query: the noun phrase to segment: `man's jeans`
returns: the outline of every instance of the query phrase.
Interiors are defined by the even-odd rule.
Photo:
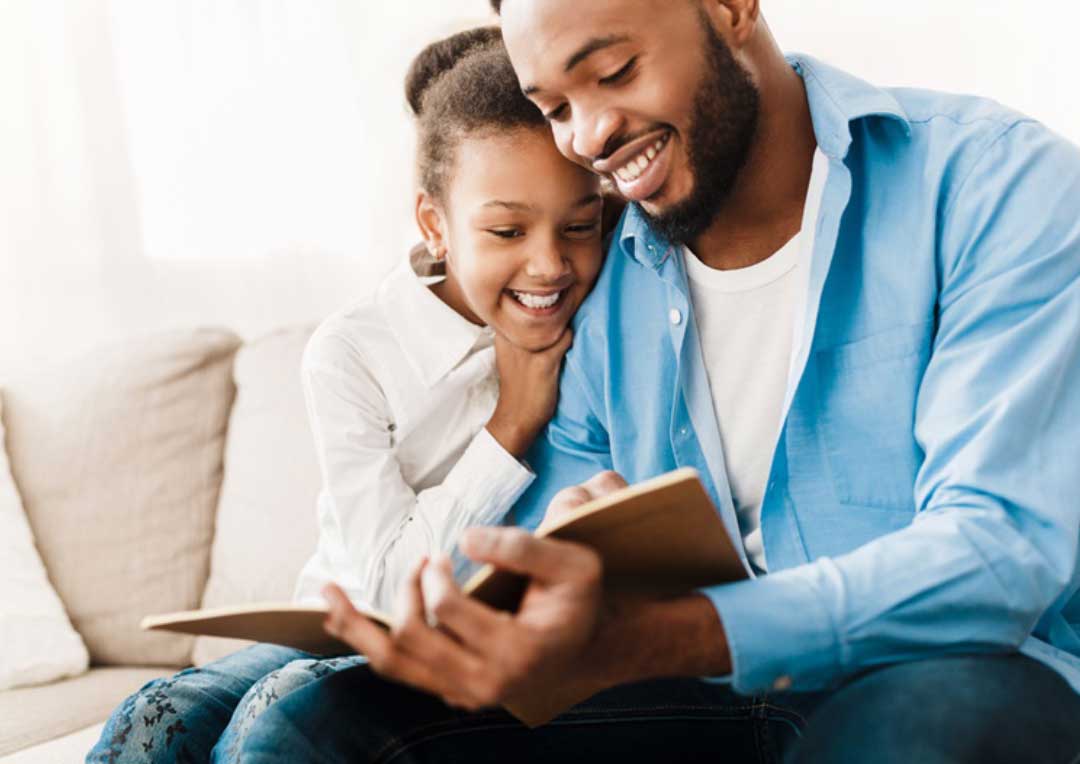
[[[504,712],[459,713],[436,699],[382,679],[363,664],[312,682],[270,707],[255,723],[238,753],[243,764],[356,762],[406,764],[417,762],[481,762],[548,763],[595,762],[598,755],[620,762],[780,762],[864,762],[937,764],[947,762],[1042,762],[1074,764],[1080,760],[1080,697],[1055,673],[1025,656],[943,658],[889,666],[866,673],[830,694],[790,694],[752,699],[736,695],[726,686],[692,680],[658,680],[608,690],[540,728],[531,731]]]

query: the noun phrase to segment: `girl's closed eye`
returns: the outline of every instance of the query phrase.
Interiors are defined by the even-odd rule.
[[[601,221],[599,219],[591,221],[573,224],[566,227],[565,232],[568,237],[579,239],[589,239],[599,234],[601,227]]]
[[[509,240],[519,238],[524,236],[524,231],[519,228],[499,228],[497,229],[487,229],[488,233],[500,239]]]

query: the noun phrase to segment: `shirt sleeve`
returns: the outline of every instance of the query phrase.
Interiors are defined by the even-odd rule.
[[[1022,122],[1001,133],[985,150],[951,199],[941,224],[941,279],[938,331],[918,395],[914,435],[925,456],[915,483],[916,517],[912,524],[843,556],[704,591],[717,609],[729,638],[735,689],[748,694],[779,686],[808,691],[825,688],[853,672],[883,663],[947,653],[1015,650],[1032,632],[1043,613],[1066,592],[1076,568],[1080,515],[1077,423],[1080,419],[1080,152],[1033,122]]]
[[[452,555],[459,536],[468,526],[498,524],[535,477],[529,469],[506,451],[484,427],[476,434],[441,484],[416,492],[404,479],[395,452],[388,404],[368,362],[352,344],[342,338],[317,335],[305,354],[303,377],[305,396],[323,481],[321,501],[325,503],[322,533],[338,533],[347,558],[336,563],[349,567],[369,605],[384,611],[392,608],[396,591],[420,557],[442,552]]]

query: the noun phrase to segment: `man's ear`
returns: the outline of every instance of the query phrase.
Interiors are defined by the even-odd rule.
[[[760,20],[760,0],[702,0],[703,12],[713,26],[714,30],[726,41],[734,47],[741,48],[750,41]]]
[[[415,217],[417,225],[429,252],[435,258],[442,261],[445,257],[448,247],[448,240],[444,216],[441,208],[434,198],[425,190],[421,189],[417,194],[415,208]]]

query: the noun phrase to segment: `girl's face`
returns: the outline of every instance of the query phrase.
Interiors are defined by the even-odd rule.
[[[555,344],[595,281],[602,262],[600,185],[598,177],[561,157],[547,128],[526,129],[465,138],[457,148],[455,166],[447,189],[445,204],[431,211],[438,219],[440,246],[446,252],[447,276],[440,296],[470,320],[488,325],[515,345],[531,350],[540,350]]]

